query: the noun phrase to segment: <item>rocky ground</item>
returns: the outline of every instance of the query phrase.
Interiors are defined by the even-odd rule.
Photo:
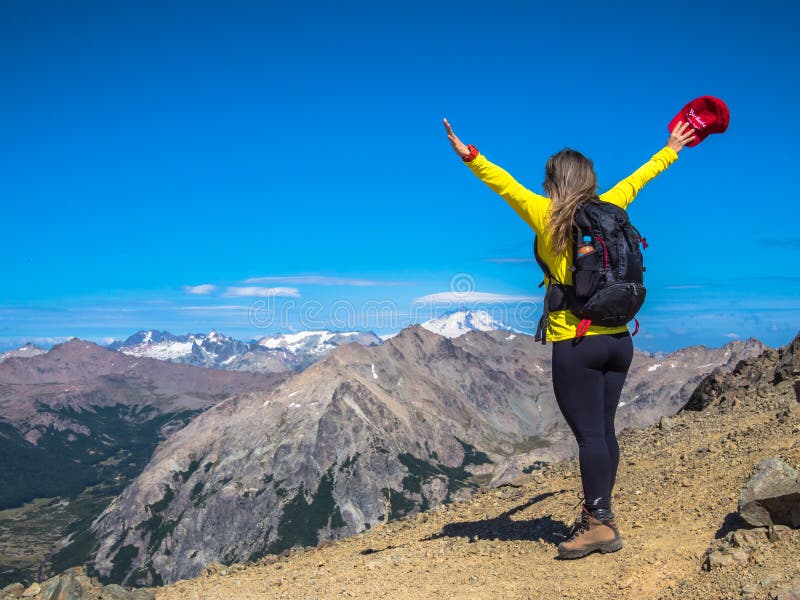
[[[580,484],[576,461],[568,461],[539,470],[510,484],[422,514],[376,527],[362,534],[315,549],[300,550],[246,565],[209,565],[204,576],[152,590],[158,600],[364,597],[369,598],[649,598],[678,599],[797,598],[800,593],[800,530],[786,527],[751,528],[736,511],[741,490],[760,460],[776,457],[795,468],[800,462],[800,410],[797,373],[787,379],[774,368],[782,360],[797,372],[797,356],[782,359],[774,353],[742,370],[738,379],[708,399],[702,412],[685,411],[648,428],[627,431],[621,436],[622,456],[614,507],[625,543],[621,552],[608,555],[595,554],[578,561],[557,561],[556,546],[577,514],[576,497]]]

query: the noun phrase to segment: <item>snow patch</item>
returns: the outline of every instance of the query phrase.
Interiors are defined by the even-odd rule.
[[[487,310],[457,310],[438,318],[434,318],[422,323],[422,327],[434,333],[450,338],[458,337],[465,333],[472,331],[510,330],[510,328],[500,321],[494,319]]]
[[[373,364],[371,364],[371,368],[373,379],[378,379],[378,376],[375,369],[375,365]]]
[[[178,342],[164,341],[151,344],[144,342],[135,346],[121,349],[124,354],[136,357],[147,357],[162,360],[175,360],[191,354],[192,348],[194,341]]]
[[[654,372],[655,371],[663,365],[661,363],[657,363],[657,364],[651,366],[646,369],[650,372]]]
[[[264,337],[257,342],[259,346],[272,349],[285,349],[295,353],[304,350],[310,350],[317,351],[319,347],[324,346],[329,343],[332,338],[336,336],[349,337],[354,338],[362,334],[362,332],[333,332],[325,330],[312,330],[289,334],[280,334],[270,337]]]

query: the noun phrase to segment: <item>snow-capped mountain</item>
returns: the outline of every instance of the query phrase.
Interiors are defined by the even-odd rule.
[[[199,337],[192,334],[184,336],[177,336],[165,331],[148,330],[137,332],[123,341],[116,341],[109,345],[109,349],[121,351],[126,354],[139,357],[147,357],[176,362],[185,362],[181,359],[189,356],[195,339]]]
[[[469,310],[463,309],[450,312],[438,318],[431,319],[421,324],[427,330],[449,338],[454,338],[471,331],[484,331],[501,330],[516,331],[495,318],[486,310]]]
[[[177,336],[165,331],[140,331],[123,341],[112,344],[108,347],[136,357],[148,357],[166,361],[227,370],[279,373],[301,370],[317,360],[339,345],[352,342],[368,345],[381,344],[381,339],[372,332],[348,332],[310,331],[265,337],[253,342],[244,342],[219,333],[213,330],[207,334],[197,333]]]
[[[324,330],[317,331],[305,331],[264,337],[258,340],[257,344],[262,347],[272,349],[284,349],[296,353],[307,353],[313,355],[319,355],[324,354],[336,347],[343,344],[355,342],[365,346],[381,344],[381,338],[372,332],[355,331],[351,332],[336,332]]]
[[[207,334],[200,333],[177,336],[170,333],[151,330],[138,332],[124,341],[111,344],[109,348],[121,351],[126,354],[134,356],[143,356],[176,362],[207,363],[198,366],[217,366],[235,355],[249,351],[250,344],[236,340],[227,336],[220,334],[213,330]]]
[[[43,354],[47,351],[31,343],[27,343],[23,346],[0,354],[0,363],[10,357],[31,357]]]

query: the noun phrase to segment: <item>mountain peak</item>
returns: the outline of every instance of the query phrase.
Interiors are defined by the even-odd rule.
[[[430,319],[420,325],[426,329],[449,338],[457,337],[471,331],[514,330],[502,321],[495,318],[488,310],[472,310],[461,308],[444,314],[440,317]]]
[[[53,345],[49,352],[46,354],[51,354],[55,355],[68,352],[84,354],[85,353],[97,350],[107,350],[106,348],[93,342],[74,337],[64,342]]]
[[[151,330],[139,330],[124,340],[120,341],[115,341],[107,346],[112,350],[119,350],[120,348],[140,345],[157,343],[165,341],[175,341],[178,337],[167,331]]]
[[[28,358],[42,354],[46,352],[45,350],[28,341],[21,347],[0,353],[0,362],[13,357],[24,358]]]

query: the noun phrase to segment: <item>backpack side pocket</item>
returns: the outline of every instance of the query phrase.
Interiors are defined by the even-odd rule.
[[[573,282],[575,293],[578,298],[587,298],[591,296],[599,284],[601,272],[602,264],[600,255],[596,251],[585,255],[578,255],[574,262],[575,269],[573,273]]]

